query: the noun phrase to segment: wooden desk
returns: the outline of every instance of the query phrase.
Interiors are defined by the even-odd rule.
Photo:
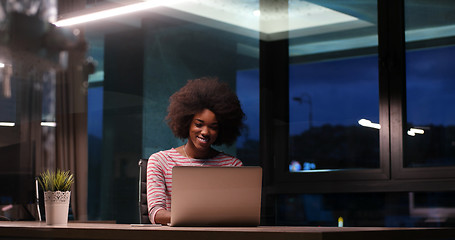
[[[263,240],[271,239],[275,240],[300,239],[298,240],[347,239],[351,240],[362,239],[373,240],[378,239],[385,240],[404,239],[402,240],[415,239],[423,239],[427,240],[440,239],[455,239],[455,228],[391,228],[369,227],[274,227],[269,226],[253,227],[170,227],[166,226],[156,227],[139,227],[126,224],[92,223],[70,223],[66,226],[48,226],[43,222],[0,222],[0,239],[86,239],[99,240],[103,239],[116,240],[138,239],[145,240],[190,239],[205,240],[213,239],[220,240],[241,240],[245,239],[252,240],[258,239]]]

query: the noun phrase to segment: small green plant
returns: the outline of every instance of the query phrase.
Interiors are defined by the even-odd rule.
[[[71,187],[74,182],[73,174],[70,173],[70,171],[63,171],[59,169],[56,172],[47,170],[46,172],[41,173],[39,178],[38,179],[40,184],[43,189],[43,191],[70,191]]]

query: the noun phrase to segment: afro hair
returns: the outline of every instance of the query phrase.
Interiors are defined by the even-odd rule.
[[[243,120],[245,115],[241,108],[240,102],[237,96],[229,87],[227,83],[218,81],[218,78],[206,77],[197,79],[189,80],[186,85],[172,95],[169,99],[170,103],[168,107],[168,114],[165,119],[175,136],[181,139],[185,139],[189,137],[189,128],[194,115],[205,109],[212,111],[215,115],[217,119],[219,132],[216,141],[212,144],[217,145],[223,144],[232,145],[240,134],[243,127]]]

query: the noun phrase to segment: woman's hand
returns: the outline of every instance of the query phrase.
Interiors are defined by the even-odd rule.
[[[155,216],[155,223],[161,224],[164,225],[168,225],[166,224],[170,223],[171,217],[171,212],[164,209],[162,209],[157,212]]]

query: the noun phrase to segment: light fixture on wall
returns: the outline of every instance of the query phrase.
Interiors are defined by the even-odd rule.
[[[56,127],[56,122],[41,122],[40,124],[41,126],[50,127]],[[0,122],[0,126],[3,127],[14,127],[15,125],[15,123],[13,122]]]
[[[13,122],[0,122],[0,126],[5,127],[14,127],[15,125],[15,123]]]
[[[41,122],[41,126],[52,127],[56,127],[56,122]]]
[[[365,119],[361,119],[358,121],[359,125],[366,127],[374,128],[379,129],[381,128],[380,124],[376,123],[373,123],[369,120]],[[407,132],[408,135],[410,136],[414,136],[417,134],[424,134],[424,130],[423,129],[415,128],[410,128]]]
[[[424,130],[422,129],[414,128],[410,128],[407,132],[408,135],[411,136],[415,136],[417,134],[424,134]]]
[[[149,0],[145,1],[109,9],[95,12],[82,15],[65,19],[59,20],[53,23],[58,27],[63,27],[75,25],[103,19],[116,16],[132,13],[149,9],[162,6],[166,6],[180,2],[184,0]]]
[[[359,125],[366,127],[375,128],[375,129],[379,129],[381,128],[380,124],[376,123],[373,123],[369,120],[365,119],[361,119],[358,121]]]

